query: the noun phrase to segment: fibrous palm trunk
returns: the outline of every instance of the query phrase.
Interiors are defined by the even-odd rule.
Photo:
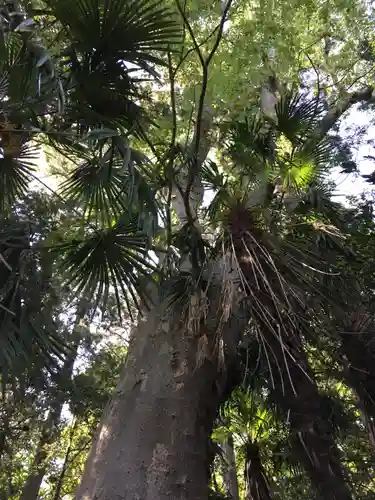
[[[293,294],[289,297],[286,292],[291,288],[279,270],[272,255],[277,259],[277,255],[273,248],[268,252],[269,242],[251,221],[248,211],[244,210],[233,215],[231,221],[232,241],[245,283],[245,288],[252,306],[252,315],[258,327],[259,338],[270,372],[270,385],[273,389],[279,407],[289,422],[292,435],[292,445],[295,457],[305,468],[322,500],[351,500],[352,496],[346,482],[339,455],[330,426],[321,416],[321,400],[317,386],[310,369],[293,312]]]
[[[358,398],[358,405],[368,433],[370,441],[375,449],[375,345],[373,331],[374,330],[372,314],[367,313],[365,307],[360,306],[353,311],[338,329],[340,334],[341,342],[341,351],[346,362],[346,366],[344,372],[344,376],[347,383],[354,391]]]
[[[233,382],[226,376],[233,371],[229,365],[233,362],[235,349],[230,349],[229,342],[236,343],[244,328],[237,319],[227,322],[220,328],[215,318],[222,316],[218,313],[218,304],[210,303],[206,321],[198,320],[199,328],[195,331],[191,327],[190,319],[173,310],[166,309],[165,304],[161,304],[153,309],[132,334],[126,364],[116,390],[106,410],[88,459],[82,481],[76,496],[76,500],[172,500],[181,499],[207,500],[211,457],[208,442],[219,405],[230,395]],[[224,341],[224,357],[221,364],[218,360],[217,350]]]
[[[272,500],[271,491],[267,477],[262,464],[258,444],[256,443],[249,442],[246,447],[245,477],[246,491],[246,500]]]
[[[322,399],[308,364],[301,340],[296,332],[293,333],[293,327],[289,324],[290,330],[287,336],[285,328],[279,338],[265,328],[263,334],[269,349],[268,355],[274,381],[274,392],[277,403],[289,422],[291,433],[291,443],[293,456],[302,464],[309,475],[313,485],[322,500],[350,500],[352,497],[346,481],[339,454],[330,425],[325,421],[321,411]]]

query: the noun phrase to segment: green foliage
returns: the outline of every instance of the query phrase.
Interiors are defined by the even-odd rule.
[[[370,443],[373,402],[366,381],[354,372],[350,355],[357,354],[356,364],[374,378],[370,320],[349,347],[343,331],[373,314],[374,225],[371,201],[354,200],[352,209],[332,200],[333,184],[327,179],[332,168],[339,165],[346,173],[355,169],[350,142],[337,135],[336,124],[345,110],[361,100],[354,91],[365,89],[363,100],[373,105],[367,84],[372,82],[373,8],[363,1],[326,3],[287,1],[250,3],[240,0],[230,5],[228,22],[221,6],[199,0],[171,5],[151,0],[43,0],[38,5],[21,2],[16,16],[8,4],[1,7],[0,74],[0,370],[1,378],[0,431],[0,488],[9,500],[17,499],[41,449],[44,454],[40,495],[47,500],[73,497],[99,417],[116,383],[127,350],[113,341],[114,332],[133,310],[150,303],[149,283],[185,312],[193,295],[214,283],[222,286],[226,311],[232,311],[227,295],[240,293],[251,320],[238,353],[243,383],[225,405],[212,436],[222,448],[215,460],[211,498],[226,498],[224,443],[232,434],[241,498],[258,495],[257,500],[315,499],[321,462],[312,474],[305,461],[317,448],[296,451],[296,434],[306,437],[308,431],[297,424],[302,420],[319,441],[327,428],[325,456],[337,445],[354,497],[363,500],[374,494],[374,450]],[[49,195],[33,194],[30,183],[41,179],[41,151],[48,145],[65,177],[60,186],[48,179]],[[259,89],[272,91],[278,102],[270,115],[262,112],[259,103]],[[299,388],[314,386],[311,415]],[[177,220],[176,199],[186,212],[186,220]],[[202,190],[213,199],[203,208]],[[151,250],[164,257],[154,265]],[[198,200],[196,214],[191,210],[194,196]],[[347,312],[354,309],[362,313],[354,318]],[[92,331],[98,322],[99,338]]]

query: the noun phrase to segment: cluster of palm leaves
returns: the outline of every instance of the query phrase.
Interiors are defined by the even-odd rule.
[[[357,260],[354,215],[333,201],[327,177],[336,147],[328,136],[319,134],[325,109],[319,99],[310,95],[286,93],[279,98],[274,119],[251,114],[243,121],[224,124],[222,132],[224,151],[220,161],[206,160],[199,170],[189,148],[171,144],[159,155],[149,139],[157,117],[152,116],[150,82],[158,78],[157,72],[179,40],[180,29],[170,10],[153,0],[134,2],[119,0],[47,0],[34,7],[6,1],[1,11],[0,70],[0,122],[1,126],[0,193],[1,222],[0,239],[0,368],[3,373],[14,367],[15,358],[33,356],[33,350],[55,360],[65,352],[51,333],[37,327],[46,290],[39,286],[37,304],[31,304],[25,291],[35,286],[29,279],[46,280],[38,274],[46,258],[57,259],[66,276],[66,285],[93,302],[95,308],[105,309],[110,295],[115,296],[120,316],[125,304],[130,312],[148,301],[145,279],[169,285],[171,303],[188,301],[190,295],[218,280],[208,270],[219,269],[219,279],[241,297],[249,315],[249,326],[243,337],[243,379],[258,382],[258,391],[253,393],[257,408],[267,408],[257,417],[239,392],[232,401],[245,426],[233,420],[245,465],[248,497],[257,500],[274,498],[262,457],[261,442],[268,415],[277,414],[284,425],[275,424],[286,455],[303,468],[323,499],[351,499],[351,468],[344,465],[345,452],[337,446],[342,427],[333,423],[332,399],[341,403],[338,394],[328,402],[317,373],[336,365],[336,379],[346,385],[360,401],[359,412],[366,422],[366,432],[374,432],[375,404],[373,382],[375,352],[371,346],[372,319],[370,287],[357,276],[346,272],[347,262]],[[48,145],[69,161],[70,169],[60,186],[49,190],[72,211],[72,222],[61,237],[61,227],[32,231],[32,222],[18,214],[17,224],[13,223],[17,202],[28,194],[30,183],[38,180],[37,166],[41,146]],[[206,191],[215,194],[209,206],[199,211],[198,223],[172,224],[171,188],[181,168],[198,176]],[[152,261],[150,250],[162,252],[163,264]],[[182,273],[178,269],[187,256],[191,265]]]

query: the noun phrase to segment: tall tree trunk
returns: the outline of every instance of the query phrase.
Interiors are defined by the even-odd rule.
[[[319,498],[326,500],[351,500],[352,496],[346,482],[338,450],[333,437],[331,426],[325,421],[321,411],[322,400],[308,363],[299,334],[293,333],[293,327],[290,323],[286,329],[290,329],[291,334],[287,337],[281,335],[278,339],[273,333],[263,330],[269,349],[269,357],[275,383],[275,396],[278,404],[289,421],[291,432],[291,440],[292,452],[308,473],[314,486],[319,493]]]
[[[374,326],[372,315],[368,315],[368,321],[361,327],[360,320],[356,320],[357,315],[353,314],[350,322],[345,323],[344,330],[340,332],[342,352],[347,360],[347,365],[345,373],[349,385],[354,389],[361,401],[367,414],[375,420],[375,345],[373,332]],[[365,316],[364,312],[358,316]]]
[[[229,379],[235,359],[235,348],[246,323],[232,318],[220,326],[216,319],[221,316],[217,302],[211,300],[206,322],[197,312],[198,305],[192,309],[197,325],[201,326],[195,331],[191,329],[191,316],[185,317],[161,304],[154,308],[133,332],[125,367],[117,388],[106,410],[88,459],[82,481],[76,496],[76,500],[207,500],[210,465],[212,458],[208,444],[214,421],[220,404],[229,396],[236,381]],[[219,355],[224,345],[223,358]]]
[[[237,475],[237,471],[235,454],[233,436],[231,433],[229,433],[223,445],[224,455],[224,462],[225,460],[223,476],[225,487],[231,499],[235,500],[239,500],[239,491]]]
[[[344,372],[344,377],[346,382],[354,391],[358,399],[358,405],[371,443],[375,450],[375,345],[373,332],[374,326],[373,315],[367,312],[366,305],[359,305],[356,309],[347,315],[339,326],[338,330],[340,334],[341,342],[341,351],[343,355],[345,367]]]
[[[298,321],[292,307],[297,311],[301,308],[292,293],[286,296],[291,288],[287,281],[288,270],[282,260],[277,262],[277,253],[274,248],[275,241],[269,241],[252,221],[248,210],[242,208],[232,215],[230,223],[234,247],[239,264],[246,282],[246,290],[251,300],[252,314],[258,326],[258,335],[270,372],[270,385],[273,389],[278,405],[289,421],[292,435],[292,445],[295,456],[305,468],[322,500],[351,500],[352,496],[346,482],[340,458],[330,425],[321,416],[321,400],[317,386],[310,369],[298,327]]]
[[[261,460],[259,448],[257,443],[248,442],[246,449],[245,472],[246,496],[246,500],[272,500],[270,485],[263,467]]]

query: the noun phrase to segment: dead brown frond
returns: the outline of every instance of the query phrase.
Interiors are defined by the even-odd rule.
[[[187,306],[186,315],[185,313],[187,331],[193,335],[198,335],[201,331],[201,325],[206,323],[209,303],[208,298],[206,294],[202,289],[198,289],[191,295],[190,295]]]

